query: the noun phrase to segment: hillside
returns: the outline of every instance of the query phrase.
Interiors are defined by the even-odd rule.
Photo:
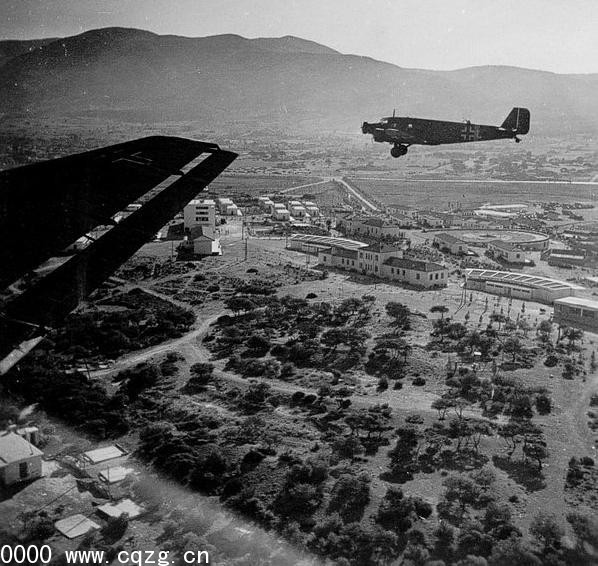
[[[433,118],[461,120],[466,117],[481,123],[501,123],[512,106],[527,106],[532,110],[532,132],[554,135],[598,131],[598,75],[567,75],[510,67],[478,67],[446,72],[407,69],[361,56],[345,55],[313,42],[293,37],[247,39],[233,34],[199,38],[163,36],[136,29],[105,28],[31,47],[12,45],[9,50],[0,42],[0,95],[5,112],[11,114],[26,112],[37,115],[87,115],[135,120],[193,120],[210,126],[249,123],[282,124],[314,130],[318,128],[357,132],[360,123],[390,113],[395,106],[401,113]]]
[[[9,60],[17,56],[34,50],[40,47],[57,40],[55,38],[46,38],[48,39],[32,40],[0,40],[0,67]]]

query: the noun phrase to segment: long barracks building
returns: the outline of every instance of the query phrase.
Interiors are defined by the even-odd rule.
[[[516,272],[500,271],[480,269],[467,269],[466,274],[466,286],[468,290],[478,290],[493,294],[528,300],[552,305],[556,299],[573,296],[584,288],[572,283],[539,276],[522,274]]]

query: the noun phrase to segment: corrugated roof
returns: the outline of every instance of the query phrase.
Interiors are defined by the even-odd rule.
[[[553,302],[556,304],[560,304],[570,306],[575,306],[588,308],[594,310],[598,310],[598,301],[588,299],[579,297],[565,297],[563,298],[557,299]]]
[[[329,236],[305,234],[292,234],[289,239],[293,241],[322,246],[349,249],[357,249],[367,247],[365,243],[348,239],[341,238],[337,238]]]
[[[580,290],[584,287],[567,282],[539,276],[535,276],[503,271],[476,269],[469,269],[465,271],[468,278],[487,280],[496,280],[508,283],[515,283],[523,286],[537,288],[545,288],[553,290],[560,289]]]

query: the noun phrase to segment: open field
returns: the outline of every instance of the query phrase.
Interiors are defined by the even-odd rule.
[[[297,186],[306,185],[319,182],[321,179],[314,177],[279,175],[231,175],[223,174],[209,185],[209,192],[217,195],[222,192],[232,195],[236,193],[246,193],[257,196],[267,193],[274,193],[280,190],[287,189]],[[306,192],[310,189],[306,187]]]
[[[449,202],[454,204],[458,203],[468,207],[481,206],[485,204],[502,204],[544,202],[550,201],[569,202],[592,201],[598,193],[598,186],[585,184],[526,182],[497,182],[475,181],[468,182],[429,180],[370,180],[363,178],[350,178],[351,182],[364,191],[386,204],[399,204],[422,209],[447,207]]]

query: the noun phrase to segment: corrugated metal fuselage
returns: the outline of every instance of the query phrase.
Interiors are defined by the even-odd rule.
[[[473,124],[469,122],[455,122],[405,117],[388,118],[376,124],[369,124],[370,129],[369,133],[373,134],[375,142],[381,142],[403,144],[437,145],[478,141],[515,138],[516,134],[513,130],[506,130],[496,126]]]

